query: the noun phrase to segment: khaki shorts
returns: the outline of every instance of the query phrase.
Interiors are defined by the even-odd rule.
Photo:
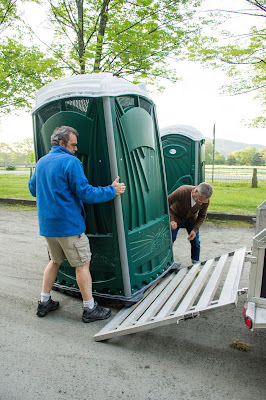
[[[73,267],[77,267],[88,263],[91,259],[91,254],[89,242],[87,237],[84,232],[83,234],[66,237],[45,237],[48,247],[49,254],[52,261],[61,264],[67,257],[69,264]]]

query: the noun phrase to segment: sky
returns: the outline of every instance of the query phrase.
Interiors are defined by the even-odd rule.
[[[246,127],[248,121],[262,114],[259,102],[253,99],[252,94],[245,94],[236,96],[220,95],[220,86],[228,80],[221,71],[214,71],[210,69],[204,69],[201,65],[187,62],[179,66],[182,73],[183,81],[175,84],[169,84],[163,94],[152,96],[157,108],[158,118],[160,129],[172,125],[179,124],[192,126],[199,130],[205,137],[213,138],[213,127],[215,123],[215,135],[217,139],[224,139],[251,144],[257,144],[266,145],[266,129],[250,128]]]
[[[182,80],[175,83],[164,82],[166,88],[163,93],[157,94],[151,93],[150,96],[156,105],[159,127],[161,129],[170,125],[180,124],[193,126],[201,132],[205,137],[212,137],[214,123],[215,127],[216,139],[224,139],[251,144],[266,145],[266,129],[248,128],[245,124],[250,120],[262,114],[260,103],[250,94],[246,94],[235,96],[220,95],[220,87],[229,80],[221,70],[214,70],[205,68],[199,63],[185,61],[177,63],[176,68]],[[20,112],[18,116],[10,115],[1,117],[0,124],[0,142],[12,143],[33,136],[31,112]],[[232,2],[236,9],[241,9],[245,4],[245,0],[209,0],[205,6],[217,7],[225,9],[232,8]],[[254,19],[240,17],[236,15],[230,23],[234,32],[242,32],[254,23]]]

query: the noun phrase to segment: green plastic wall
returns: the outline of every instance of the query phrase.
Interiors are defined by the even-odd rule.
[[[110,97],[118,173],[122,182],[126,183],[127,191],[121,196],[130,280],[132,295],[156,279],[173,264],[172,246],[170,234],[166,185],[161,144],[158,132],[154,105],[145,99],[133,96]],[[77,155],[82,162],[84,170],[90,184],[94,186],[105,186],[112,182],[111,178],[102,98],[73,98],[52,102],[37,110],[33,116],[36,160],[49,152],[51,134],[56,127],[63,125],[73,126],[79,131]],[[93,291],[98,294],[125,296],[123,284],[114,205],[114,200],[110,202],[90,205],[85,203],[86,219],[86,233],[89,238],[92,252],[91,269],[93,283]],[[70,267],[66,259],[60,268],[56,283],[72,288],[77,288],[74,269]]]
[[[171,133],[162,136],[162,144],[166,175],[168,195],[174,191],[174,190],[183,185],[193,185],[201,183],[205,180],[205,140],[194,141],[193,139],[184,135]]]

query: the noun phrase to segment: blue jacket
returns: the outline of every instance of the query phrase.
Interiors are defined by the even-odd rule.
[[[109,201],[115,197],[116,193],[115,187],[111,185],[104,187],[94,187],[90,185],[84,173],[82,165],[79,159],[62,146],[53,146],[50,152],[38,161],[33,175],[27,184],[32,195],[36,198],[40,232],[40,236],[55,237],[62,237],[82,234],[85,230],[85,212],[82,202],[89,203],[97,203]]]

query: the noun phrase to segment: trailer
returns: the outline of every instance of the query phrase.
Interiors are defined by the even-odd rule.
[[[252,255],[247,255],[246,260],[251,262],[249,281],[247,300],[244,307],[243,314],[246,326],[253,331],[256,328],[266,328],[266,227],[266,201],[260,205],[257,210],[256,223],[256,234],[253,240]]]
[[[125,335],[175,323],[177,325],[180,321],[198,317],[204,313],[227,307],[236,307],[239,295],[247,293],[247,298],[243,312],[244,319],[246,326],[252,330],[266,327],[266,201],[257,208],[256,223],[256,231],[253,240],[252,252],[247,252],[245,247],[219,257],[195,264],[190,267],[180,268],[170,272],[147,290],[143,298],[137,303],[129,307],[125,307],[117,313],[113,319],[94,336],[95,341],[101,341],[115,337]],[[247,262],[251,262],[248,288],[239,288],[243,268]]]

